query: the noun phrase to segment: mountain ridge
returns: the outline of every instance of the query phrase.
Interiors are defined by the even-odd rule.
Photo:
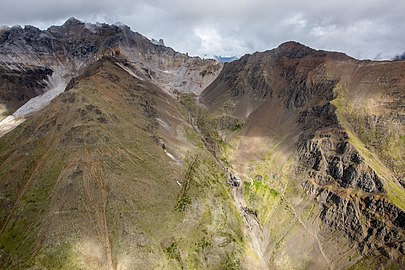
[[[50,69],[53,73],[49,76],[38,76],[31,79],[38,87],[29,87],[30,91],[23,99],[18,94],[11,95],[12,89],[20,87],[12,83],[7,85],[8,77],[2,78],[3,89],[9,93],[6,99],[1,99],[3,118],[12,114],[5,122],[5,128],[0,128],[2,135],[9,130],[9,123],[22,118],[40,109],[56,96],[62,92],[70,80],[80,74],[81,70],[98,59],[104,56],[120,55],[128,60],[125,64],[128,71],[143,79],[151,80],[170,93],[177,91],[184,92],[200,92],[216,75],[222,68],[221,64],[212,60],[205,60],[179,53],[168,47],[153,44],[150,40],[136,32],[132,32],[128,26],[120,25],[120,26],[104,24],[87,24],[71,17],[63,26],[52,26],[43,31],[31,26],[20,27],[16,26],[4,31],[0,39],[0,64],[5,73],[17,71],[27,72],[31,69]],[[27,102],[28,98],[46,92],[42,102],[40,97],[36,99],[17,112],[15,103],[20,106]],[[16,126],[11,124],[11,128]]]
[[[146,268],[171,269],[339,269],[402,268],[405,264],[404,140],[405,62],[358,61],[342,53],[315,50],[296,42],[287,42],[272,50],[252,54],[223,65],[214,61],[188,57],[163,46],[150,43],[147,39],[123,26],[89,25],[71,17],[63,26],[49,27],[53,45],[29,49],[31,45],[46,43],[37,30],[16,28],[7,35],[1,34],[0,52],[5,81],[14,76],[23,80],[1,90],[7,93],[22,86],[48,90],[43,78],[58,72],[63,81],[61,92],[40,110],[30,112],[26,121],[0,138],[0,264],[4,269],[123,269]],[[49,48],[43,64],[33,59]],[[57,71],[70,56],[74,60],[67,69]],[[17,55],[17,46],[26,54]],[[63,40],[64,45],[55,45],[57,41]],[[44,63],[51,63],[47,68],[42,70]]]

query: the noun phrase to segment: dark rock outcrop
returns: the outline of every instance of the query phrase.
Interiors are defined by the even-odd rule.
[[[7,114],[11,114],[30,99],[40,94],[42,94],[47,84],[48,77],[52,75],[53,71],[49,68],[45,67],[28,67],[16,65],[0,65],[0,104],[7,106]]]

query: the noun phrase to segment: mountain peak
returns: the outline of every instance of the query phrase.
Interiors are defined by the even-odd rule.
[[[277,52],[289,58],[302,58],[306,56],[311,53],[315,52],[315,50],[298,42],[294,41],[289,41],[281,44],[276,48],[276,52]]]
[[[83,22],[79,20],[74,17],[70,17],[70,18],[66,20],[66,21],[63,25],[63,26],[78,25],[84,24]]]

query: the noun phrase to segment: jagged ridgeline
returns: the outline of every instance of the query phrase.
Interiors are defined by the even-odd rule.
[[[41,30],[31,26],[4,28],[0,33],[0,106],[3,120],[0,127],[0,269],[404,269],[405,185],[405,106],[405,61],[383,62],[359,61],[341,53],[317,51],[295,42],[287,42],[272,50],[248,55],[226,64],[178,53],[158,42],[150,40],[122,25],[90,24],[71,18],[63,25]]]

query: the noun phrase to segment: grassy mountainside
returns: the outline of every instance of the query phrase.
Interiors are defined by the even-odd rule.
[[[136,79],[110,60],[103,60],[88,68],[81,80],[51,103],[48,107],[2,138],[0,142],[0,182],[1,188],[0,241],[1,255],[0,264],[2,269],[148,269],[152,268],[163,269],[194,268],[207,269],[239,269],[244,260],[242,253],[247,249],[240,215],[233,202],[223,173],[191,127],[179,111],[184,111],[172,98],[150,83]]]

